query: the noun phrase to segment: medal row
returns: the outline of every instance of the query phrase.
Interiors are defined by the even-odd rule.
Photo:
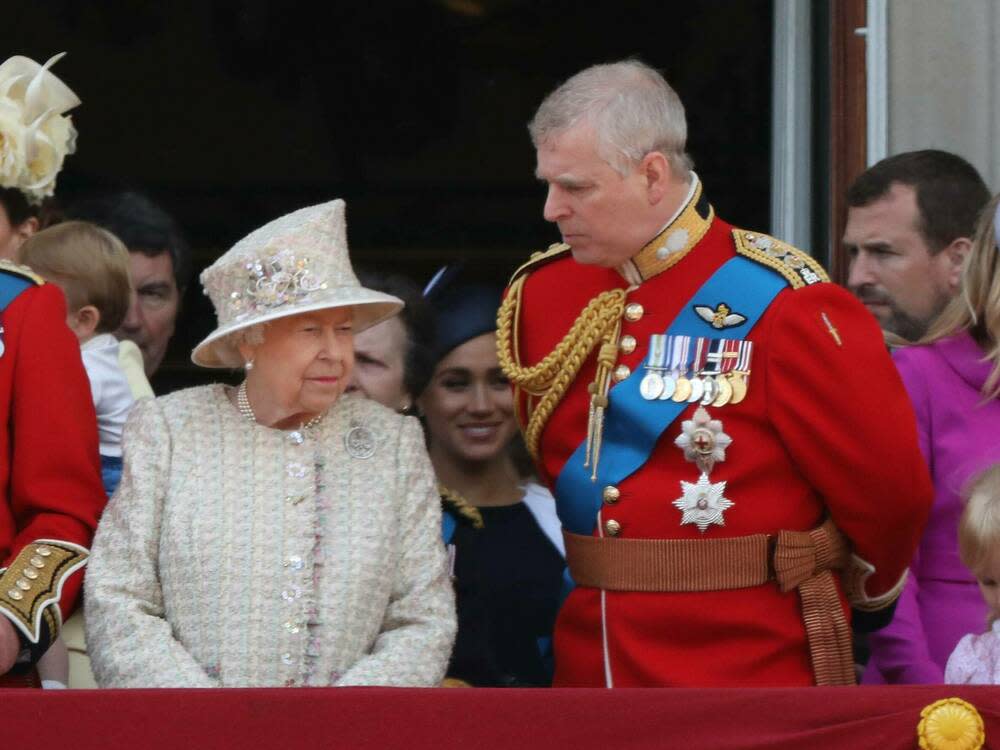
[[[668,400],[720,407],[729,404],[738,404],[745,398],[748,386],[753,345],[752,341],[675,335],[655,334],[650,337],[649,354],[643,368],[647,371],[640,384],[640,393],[645,400]]]

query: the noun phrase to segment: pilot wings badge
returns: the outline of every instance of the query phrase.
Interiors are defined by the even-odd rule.
[[[715,308],[705,305],[694,305],[693,308],[696,314],[715,329],[723,329],[738,326],[747,320],[746,316],[733,312],[729,306],[721,301]]]

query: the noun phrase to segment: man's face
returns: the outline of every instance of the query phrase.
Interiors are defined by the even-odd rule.
[[[894,182],[887,194],[867,206],[849,208],[846,227],[843,241],[851,255],[848,283],[849,288],[877,318],[882,328],[912,341],[922,337],[932,321],[945,307],[953,294],[949,282],[953,267],[946,250],[932,256],[919,227],[919,214],[915,188]]]
[[[133,340],[142,352],[146,376],[151,378],[161,364],[169,341],[174,332],[180,297],[173,273],[173,266],[170,254],[165,251],[152,257],[140,252],[130,252],[130,277],[136,293],[131,302],[127,316],[120,329],[116,332],[119,337]]]
[[[644,175],[637,169],[623,177],[598,154],[596,134],[589,124],[581,123],[548,139],[538,147],[536,176],[549,186],[543,213],[546,220],[557,224],[564,242],[571,246],[574,259],[581,263],[610,267],[618,266],[634,255],[648,240],[648,216],[650,208]]]

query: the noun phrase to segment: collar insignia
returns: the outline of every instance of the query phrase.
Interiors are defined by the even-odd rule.
[[[715,217],[714,212],[704,193],[702,185],[693,174],[692,179],[696,181],[689,198],[674,220],[619,269],[628,282],[636,285],[672,267],[690,252],[701,240],[710,227]]]

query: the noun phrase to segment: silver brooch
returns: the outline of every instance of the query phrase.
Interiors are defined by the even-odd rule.
[[[376,448],[376,444],[374,435],[368,428],[361,426],[355,426],[349,430],[344,439],[346,450],[352,457],[360,459],[366,459],[370,458],[374,455]]]

